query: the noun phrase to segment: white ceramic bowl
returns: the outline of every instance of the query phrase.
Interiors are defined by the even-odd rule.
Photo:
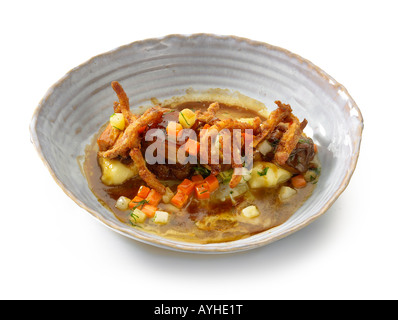
[[[49,89],[34,113],[30,127],[32,140],[41,158],[60,187],[78,204],[110,228],[124,235],[143,242],[170,249],[200,253],[216,253],[240,251],[259,247],[286,236],[304,227],[323,214],[346,188],[354,171],[359,154],[363,122],[360,110],[344,87],[319,68],[307,60],[286,50],[268,44],[231,36],[220,36],[205,34],[195,34],[190,36],[170,35],[165,37],[134,42],[93,58],[72,70]],[[175,241],[150,234],[122,223],[111,212],[101,205],[90,190],[76,160],[84,154],[84,149],[100,126],[106,122],[110,114],[115,96],[110,84],[114,80],[121,82],[130,99],[132,109],[149,104],[152,96],[162,101],[185,93],[187,89],[204,90],[211,88],[227,88],[263,102],[272,111],[274,107],[274,100],[280,100],[291,105],[296,115],[301,119],[305,118],[309,121],[306,131],[319,146],[319,154],[322,165],[322,174],[314,193],[296,213],[284,224],[245,239],[230,242],[211,244],[198,244]]]

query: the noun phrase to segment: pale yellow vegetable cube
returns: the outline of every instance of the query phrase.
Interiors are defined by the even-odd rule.
[[[169,213],[164,211],[157,211],[156,210],[155,215],[153,218],[153,222],[159,224],[164,224],[168,223],[169,217]]]
[[[124,196],[120,196],[122,197],[119,197],[115,205],[116,208],[123,211],[127,210],[129,208],[128,206],[131,200],[131,199],[128,198]]]
[[[196,121],[196,115],[192,110],[188,109],[183,109],[179,114],[179,121],[183,128],[187,129],[192,127]]]
[[[248,183],[251,188],[271,188],[275,187],[291,178],[292,174],[286,170],[279,167],[273,163],[269,162],[255,162],[252,169],[251,173],[251,177]]]
[[[278,196],[280,201],[286,201],[297,193],[298,192],[294,189],[286,186],[282,186],[279,191]]]
[[[138,175],[138,170],[134,164],[130,165],[125,165],[118,160],[115,159],[99,158],[99,164],[101,168],[102,172],[101,180],[104,184],[109,185],[119,185],[129,179],[134,177]]]
[[[162,201],[166,204],[170,203],[171,200],[174,195],[174,194],[170,188],[168,187],[166,187],[166,191],[164,195],[162,197]]]
[[[254,218],[260,215],[260,213],[257,207],[253,205],[252,205],[243,209],[242,212],[241,212],[244,217],[249,218],[249,219]]]
[[[129,217],[129,219],[133,224],[136,223],[142,223],[146,220],[147,216],[145,213],[140,210],[141,209],[136,208],[131,214]]]
[[[110,123],[113,127],[118,129],[122,131],[124,130],[125,126],[125,121],[124,117],[122,113],[114,113],[114,114],[110,116]]]
[[[249,124],[250,125],[254,125],[254,118],[241,118],[239,119],[238,120],[238,121]]]

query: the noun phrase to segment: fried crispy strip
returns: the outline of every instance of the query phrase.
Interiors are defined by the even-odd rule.
[[[114,81],[110,84],[117,95],[119,100],[119,104],[118,108],[123,115],[126,121],[130,124],[134,121],[135,121],[137,117],[131,112],[129,104],[129,99],[122,86],[116,81]],[[116,109],[115,106],[114,104],[114,109]]]
[[[205,112],[199,111],[201,110],[196,111],[196,116],[198,120],[206,123],[210,122],[215,116],[215,115],[218,111],[220,107],[218,102],[213,102],[215,103],[210,104],[208,108]]]
[[[111,149],[103,152],[99,152],[99,156],[107,158],[115,158],[119,156],[127,157],[129,150],[138,147],[140,144],[139,133],[139,129],[146,125],[160,120],[164,112],[168,112],[168,109],[163,109],[159,107],[153,107],[149,109],[142,115],[125,129],[122,136],[118,139]]]
[[[259,117],[255,117],[253,121],[255,123],[251,124],[232,119],[225,119],[217,121],[214,125],[209,128],[209,132],[212,130],[216,130],[219,132],[224,129],[240,129],[242,130],[247,129],[251,129],[254,131],[258,129],[261,123],[261,121]]]
[[[296,116],[290,115],[292,122],[287,130],[283,135],[277,147],[274,159],[280,165],[284,165],[288,159],[290,154],[296,146],[302,134],[304,129],[308,123],[306,119],[305,119],[300,123]]]
[[[261,142],[271,133],[272,133],[278,124],[291,114],[292,110],[290,106],[291,105],[281,103],[280,101],[275,101],[275,102],[278,106],[278,108],[270,113],[270,114],[267,120],[261,124],[261,133],[255,137],[253,144],[253,148],[254,148]]]
[[[158,192],[163,195],[166,191],[166,187],[160,182],[152,172],[150,172],[146,166],[146,163],[144,158],[142,155],[141,150],[137,148],[133,148],[129,153],[134,163],[137,167],[139,171],[139,174],[142,180],[144,180],[148,185],[149,186],[154,189]]]

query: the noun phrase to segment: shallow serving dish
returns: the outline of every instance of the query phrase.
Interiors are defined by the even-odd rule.
[[[128,237],[164,248],[199,253],[216,253],[241,251],[263,246],[301,229],[323,214],[346,188],[355,169],[359,154],[363,124],[361,112],[345,88],[322,70],[307,60],[286,50],[268,44],[231,36],[220,36],[205,34],[195,34],[190,36],[170,35],[165,37],[134,42],[93,58],[72,70],[49,89],[34,113],[30,127],[31,138],[41,158],[58,184],[76,203],[110,228]],[[319,155],[322,166],[322,174],[314,193],[292,217],[282,225],[250,237],[232,242],[201,244],[177,241],[150,234],[122,223],[109,210],[102,206],[89,188],[79,163],[85,149],[100,126],[106,122],[115,97],[109,83],[115,80],[121,82],[129,96],[132,110],[140,110],[139,106],[149,106],[154,97],[160,101],[188,93],[206,91],[211,88],[228,89],[219,91],[232,96],[237,92],[262,102],[272,111],[275,99],[291,105],[299,119],[306,118],[309,124],[305,131],[319,147]]]

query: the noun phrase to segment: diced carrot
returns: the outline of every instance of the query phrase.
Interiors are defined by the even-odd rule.
[[[303,188],[305,187],[307,183],[303,175],[299,174],[301,175],[294,176],[291,180],[292,184],[294,188]]]
[[[189,196],[183,192],[181,191],[177,191],[177,192],[173,197],[171,200],[171,203],[176,206],[176,207],[181,208],[184,206],[187,201]]]
[[[189,195],[193,192],[195,185],[196,184],[192,181],[188,179],[184,179],[182,183],[178,185],[177,190],[181,191],[188,195]]]
[[[200,145],[198,141],[192,139],[188,139],[188,140],[185,144],[185,151],[189,153],[189,154],[193,156],[197,156],[198,153],[200,149]]]
[[[148,195],[145,199],[146,200],[147,200],[149,204],[154,206],[157,207],[161,200],[162,199],[162,195],[155,190],[156,189],[151,189]]]
[[[147,197],[150,191],[150,188],[149,188],[145,186],[141,186],[138,191],[137,196],[144,199]]]
[[[218,180],[215,175],[211,175],[204,179],[207,183],[209,187],[209,191],[212,192],[218,189],[219,188],[219,184]]]
[[[202,175],[196,175],[192,176],[191,180],[196,184],[201,182],[205,179],[203,179]]]
[[[142,208],[141,211],[146,214],[149,218],[154,217],[155,214],[157,210],[157,207],[149,204],[145,204]]]
[[[315,153],[318,153],[318,148],[316,144],[314,142],[314,149]]]
[[[144,203],[145,203],[144,199],[138,196],[135,196],[129,203],[129,208],[134,209],[132,208],[136,208],[141,209]],[[141,205],[138,204],[141,203]]]
[[[172,137],[176,138],[180,132],[183,128],[181,124],[174,121],[170,121],[167,126],[166,131],[169,136],[174,136]]]
[[[208,199],[210,198],[210,194],[209,187],[207,182],[202,182],[204,183],[200,183],[195,186],[195,192],[197,199],[203,200],[204,199]]]

